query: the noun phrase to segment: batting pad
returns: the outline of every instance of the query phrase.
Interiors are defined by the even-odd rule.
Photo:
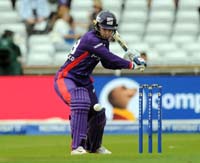
[[[85,147],[86,140],[87,134],[87,128],[88,114],[90,106],[90,100],[89,95],[87,89],[81,87],[79,88],[74,89],[70,92],[71,94],[71,105],[70,103],[71,111],[71,118],[70,122],[72,137],[72,149],[76,149],[78,146],[82,146]]]
[[[106,122],[105,109],[101,110],[103,111],[98,112],[90,119],[88,123],[87,134],[87,150],[91,152],[96,152],[97,149],[101,146],[102,142],[103,135],[104,131],[104,129]]]

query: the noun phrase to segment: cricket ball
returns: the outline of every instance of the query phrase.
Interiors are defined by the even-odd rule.
[[[94,108],[95,111],[100,111],[104,108],[99,104],[97,104],[99,103],[95,104],[93,108]]]

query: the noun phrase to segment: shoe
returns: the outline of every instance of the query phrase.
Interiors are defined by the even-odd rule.
[[[113,153],[104,147],[102,146],[96,150],[96,153],[101,154],[111,154]]]
[[[71,151],[71,155],[79,155],[86,154],[88,152],[81,146],[80,146],[75,149]]]

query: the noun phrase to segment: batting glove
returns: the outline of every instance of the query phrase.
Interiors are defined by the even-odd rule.
[[[138,70],[139,68],[140,71],[144,71],[147,65],[144,59],[138,56],[137,56],[133,58],[133,68],[134,70]]]

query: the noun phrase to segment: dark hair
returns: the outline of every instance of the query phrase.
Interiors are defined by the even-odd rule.
[[[12,38],[14,36],[14,32],[10,30],[5,30],[1,37],[4,38]]]
[[[146,52],[142,51],[144,52],[141,52],[141,56],[147,56]]]
[[[69,24],[71,25],[74,21],[73,17],[70,15],[69,16]]]

